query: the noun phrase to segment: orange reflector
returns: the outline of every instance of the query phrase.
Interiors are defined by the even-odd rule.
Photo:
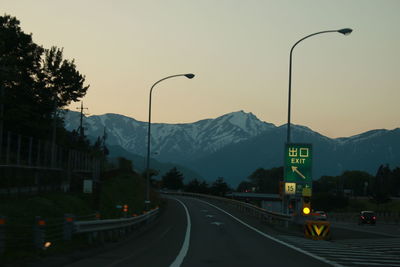
[[[45,226],[46,224],[45,220],[39,220],[38,223],[39,226]]]
[[[6,222],[6,220],[2,218],[0,218],[0,225],[4,225]]]
[[[133,217],[136,217],[137,215],[138,214],[133,214]]]
[[[67,217],[66,220],[68,222],[73,222],[73,218],[71,217]]]
[[[44,248],[48,248],[53,244],[50,242],[45,242],[43,246]]]

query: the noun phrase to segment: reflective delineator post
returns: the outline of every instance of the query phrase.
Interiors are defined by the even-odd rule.
[[[35,223],[33,229],[34,244],[37,249],[43,249],[45,240],[45,235],[46,221],[39,216],[36,216],[35,219]]]
[[[67,240],[68,241],[72,239],[73,231],[74,231],[74,227],[75,215],[71,214],[64,214],[63,234],[63,240]]]
[[[0,255],[2,255],[4,253],[5,249],[5,234],[6,228],[5,230],[6,224],[6,217],[4,216],[0,216]]]

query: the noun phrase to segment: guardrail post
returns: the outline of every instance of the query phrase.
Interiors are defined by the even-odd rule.
[[[5,249],[5,234],[6,228],[5,230],[6,224],[6,217],[4,216],[0,216],[0,255],[2,255],[4,253]]]
[[[39,249],[43,249],[45,240],[45,233],[46,221],[39,216],[36,216],[35,218],[35,222],[33,231],[34,243],[35,247]]]
[[[71,240],[73,232],[74,232],[74,227],[75,215],[71,214],[64,214],[63,234],[63,240],[67,240],[67,241]]]

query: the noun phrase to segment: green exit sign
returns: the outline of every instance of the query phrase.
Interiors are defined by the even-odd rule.
[[[312,144],[306,144],[292,143],[285,145],[285,172],[284,174],[285,182],[293,182],[304,185],[306,188],[312,186]]]

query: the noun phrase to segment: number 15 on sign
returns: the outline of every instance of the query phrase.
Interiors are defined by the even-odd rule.
[[[296,183],[285,183],[285,194],[290,195],[294,195],[296,192]]]

